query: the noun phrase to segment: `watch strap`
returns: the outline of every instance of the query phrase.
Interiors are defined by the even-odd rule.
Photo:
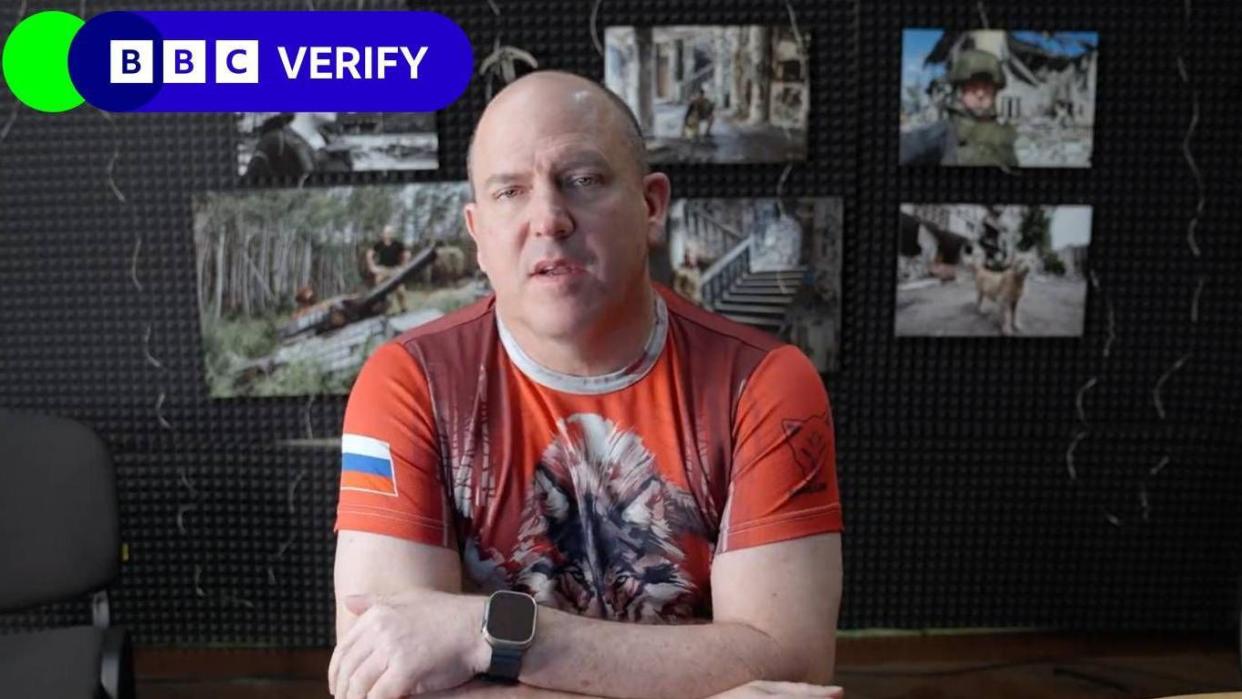
[[[517,682],[520,674],[524,650],[516,648],[507,648],[493,646],[490,663],[485,675],[488,679],[511,683]]]

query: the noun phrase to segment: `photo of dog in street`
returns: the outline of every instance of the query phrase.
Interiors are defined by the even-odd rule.
[[[981,313],[985,312],[984,304],[985,299],[990,300],[999,308],[1001,315],[1000,326],[1002,335],[1015,335],[1017,331],[1017,307],[1025,288],[1025,281],[1031,267],[1025,260],[1016,259],[1002,271],[994,271],[987,269],[980,261],[973,261],[970,266],[973,272],[977,297],[977,308]]]
[[[1073,337],[1082,335],[1085,312],[1092,210],[1087,206],[1047,206],[944,204],[902,204],[900,215],[895,316],[895,336]]]

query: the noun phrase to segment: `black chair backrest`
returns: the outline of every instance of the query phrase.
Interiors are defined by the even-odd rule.
[[[114,465],[105,445],[89,427],[70,419],[0,409],[0,611],[10,611],[77,597],[106,586],[116,577],[119,569],[120,545],[118,511]]]

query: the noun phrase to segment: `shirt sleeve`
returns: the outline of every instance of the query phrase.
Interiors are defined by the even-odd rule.
[[[395,342],[382,345],[365,363],[348,398],[343,427],[340,493],[335,531],[355,530],[388,535],[430,545],[450,547],[450,510],[440,472],[437,433],[428,382],[421,368],[404,347]]]
[[[795,346],[786,345],[769,353],[749,378],[741,394],[734,424],[734,452],[729,494],[716,553],[843,530],[843,524],[836,478],[835,440],[830,405],[823,383],[811,362]]]

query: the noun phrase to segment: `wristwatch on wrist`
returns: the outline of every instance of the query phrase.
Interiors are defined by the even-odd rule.
[[[523,654],[534,642],[536,628],[537,606],[534,598],[527,594],[509,591],[498,591],[489,596],[483,618],[482,629],[483,637],[492,649],[491,661],[484,678],[506,682],[516,682],[520,674]]]

